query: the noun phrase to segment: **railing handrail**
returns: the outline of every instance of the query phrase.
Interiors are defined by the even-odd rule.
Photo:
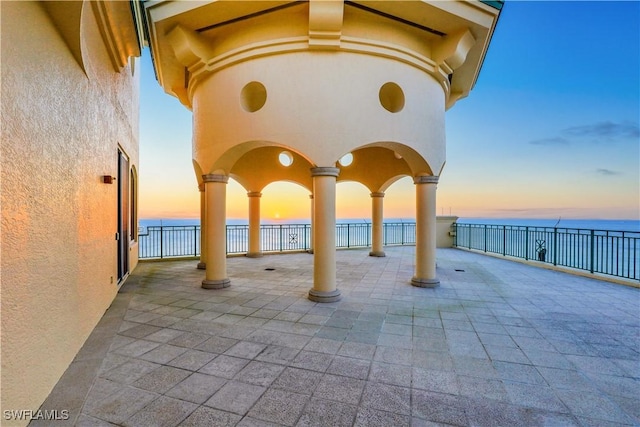
[[[500,228],[504,227],[509,228],[509,227],[536,229],[546,229],[551,230],[555,229],[562,230],[576,230],[589,232],[591,231],[623,233],[634,233],[640,235],[640,231],[626,230],[617,230],[597,228],[567,227],[569,226],[554,226],[532,225],[510,224],[499,224],[477,223],[471,223],[457,222],[453,224],[454,226],[479,227],[487,227]]]
[[[640,280],[640,231],[622,230],[612,230],[592,228],[522,225],[513,224],[509,225],[473,223],[454,223],[454,246],[456,247],[498,254],[566,267],[635,280]]]

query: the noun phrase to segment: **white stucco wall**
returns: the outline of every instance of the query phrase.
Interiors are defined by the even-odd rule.
[[[438,173],[445,160],[445,132],[444,128],[445,96],[441,86],[429,75],[415,68],[391,59],[346,52],[300,52],[258,58],[226,68],[210,76],[195,88],[193,98],[194,124],[194,158],[206,173],[225,165],[217,161],[222,153],[239,143],[250,141],[264,141],[288,146],[307,156],[312,163],[321,166],[331,166],[343,155],[363,145],[386,141],[403,143],[417,150]],[[266,88],[267,96],[264,106],[254,113],[243,110],[240,100],[243,87],[253,81],[259,82]],[[403,90],[405,101],[404,108],[395,114],[384,109],[379,101],[379,90],[386,82],[394,82]]]
[[[117,291],[117,248],[115,239],[116,225],[117,185],[102,184],[101,175],[117,176],[117,150],[119,146],[130,158],[131,165],[138,169],[138,78],[127,65],[120,73],[115,72],[96,26],[92,8],[85,3],[81,28],[82,49],[86,72],[81,68],[43,7],[36,2],[3,2],[1,6],[2,97],[1,184],[1,349],[2,353],[1,396],[2,410],[36,410],[47,396],[112,301]],[[3,420],[2,425],[19,425],[25,423]],[[130,271],[134,268],[138,256],[133,256]],[[131,245],[132,254],[136,254],[137,246]]]

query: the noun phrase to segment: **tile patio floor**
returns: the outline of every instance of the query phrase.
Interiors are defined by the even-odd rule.
[[[338,286],[344,298],[339,303],[317,304],[305,298],[312,282],[312,256],[308,254],[269,255],[259,259],[229,258],[227,267],[233,286],[223,290],[205,290],[199,287],[205,272],[195,269],[196,261],[149,262],[140,264],[123,286],[113,304],[41,409],[70,409],[71,419],[58,425],[101,426],[442,426],[601,426],[640,425],[640,290],[454,249],[438,249],[438,273],[442,284],[436,289],[421,289],[410,286],[414,260],[414,247],[390,247],[385,258],[369,258],[367,249],[338,251]]]

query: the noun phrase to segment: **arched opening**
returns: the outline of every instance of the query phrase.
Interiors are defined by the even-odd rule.
[[[392,183],[385,191],[384,216],[386,221],[403,220],[415,221],[416,210],[415,191],[415,185],[411,177],[406,176]]]
[[[347,222],[370,222],[371,216],[371,210],[370,191],[361,183],[353,181],[339,181],[336,187],[336,217],[338,221]]]
[[[309,223],[311,210],[310,204],[309,191],[300,185],[292,182],[282,181],[277,181],[268,185],[262,190],[261,207],[263,222],[268,223],[280,222],[285,223]]]
[[[138,239],[138,191],[137,172],[134,164],[131,168],[130,173],[130,231],[129,229],[130,237],[130,241],[135,243]]]

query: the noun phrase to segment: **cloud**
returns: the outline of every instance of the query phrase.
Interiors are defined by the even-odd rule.
[[[622,174],[620,172],[607,169],[603,168],[598,168],[596,171],[597,174],[605,176],[613,176]]]
[[[569,136],[579,137],[604,138],[608,140],[620,138],[640,138],[640,129],[637,123],[628,122],[616,123],[606,121],[597,123],[591,125],[575,126],[564,129],[562,133]]]
[[[565,138],[561,137],[553,137],[555,138],[550,138],[534,140],[529,142],[529,143],[533,145],[546,146],[550,146],[569,145],[570,141]]]
[[[627,121],[616,123],[609,121],[605,121],[588,125],[574,126],[566,128],[560,131],[561,136],[539,139],[530,141],[529,144],[540,146],[567,146],[585,141],[597,144],[605,142],[610,143],[615,140],[628,139],[640,139],[640,128],[638,123]]]

